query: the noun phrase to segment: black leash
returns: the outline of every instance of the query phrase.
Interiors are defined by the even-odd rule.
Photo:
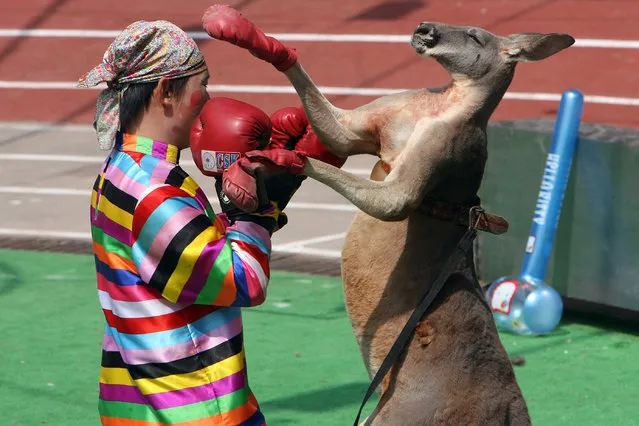
[[[472,246],[473,241],[476,235],[476,224],[472,224],[460,240],[453,252],[449,257],[446,264],[440,274],[424,296],[414,311],[391,348],[371,382],[365,395],[354,423],[354,426],[358,426],[362,411],[366,403],[375,391],[387,373],[400,356],[407,343],[412,337],[415,328],[449,277],[456,269],[458,265]]]

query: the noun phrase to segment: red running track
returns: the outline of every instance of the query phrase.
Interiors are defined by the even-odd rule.
[[[639,18],[639,2],[635,0],[453,0],[393,1],[392,6],[361,0],[321,0],[303,3],[298,0],[246,0],[227,2],[239,9],[265,31],[272,33],[383,34],[409,35],[418,22],[426,20],[479,26],[500,35],[516,32],[566,32],[577,38],[622,39],[639,38],[633,30]],[[436,63],[418,57],[406,43],[288,42],[299,51],[300,61],[319,86],[385,88],[413,88],[437,86],[446,82],[446,75]],[[34,0],[29,2],[8,2],[0,8],[0,28],[85,29],[119,30],[137,19],[167,19],[190,31],[201,31],[200,15],[212,3],[200,0],[185,1],[116,0],[103,4],[90,0]],[[577,88],[586,95],[639,98],[638,49],[572,48],[542,62],[520,64],[510,91],[532,93],[560,93],[566,89]],[[0,38],[0,81],[75,82],[79,76],[99,63],[111,39],[75,38]],[[0,89],[0,121],[26,121],[91,123],[97,91],[85,90]],[[264,85],[290,86],[287,79],[270,65],[258,60],[243,50],[222,42],[199,40],[213,76],[211,84]],[[594,104],[586,102],[583,121],[639,128],[639,106]],[[545,117],[554,117],[559,102],[504,100],[493,116],[493,120]],[[298,104],[297,96],[282,94],[218,93],[252,103],[269,113],[280,107]],[[374,99],[366,96],[328,96],[338,106],[350,109]]]

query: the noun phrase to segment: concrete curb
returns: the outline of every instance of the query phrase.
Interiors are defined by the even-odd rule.
[[[341,277],[341,260],[339,259],[316,256],[297,254],[273,252],[271,256],[271,270],[327,276],[337,277]],[[91,241],[78,239],[45,238],[39,237],[12,237],[2,236],[0,239],[0,249],[22,250],[29,251],[52,252],[75,254],[93,254]]]

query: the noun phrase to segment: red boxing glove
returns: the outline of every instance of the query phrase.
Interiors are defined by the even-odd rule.
[[[305,153],[298,152],[285,149],[270,149],[262,151],[251,151],[246,153],[242,163],[242,167],[249,171],[257,170],[262,171],[267,175],[274,174],[280,172],[288,172],[295,175],[303,174],[306,163]]]
[[[276,111],[271,117],[272,129],[271,141],[268,148],[295,149],[296,145],[304,135],[309,124],[303,108],[295,107],[286,107]]]
[[[312,129],[310,123],[306,129],[306,133],[296,145],[295,150],[305,153],[308,157],[313,158],[332,165],[340,169],[346,162],[346,158],[336,156],[335,154],[322,144],[317,136]]]
[[[207,101],[192,126],[190,137],[190,146],[194,162],[200,171],[207,176],[221,177],[224,170],[241,157],[246,152],[263,148],[268,144],[271,134],[271,121],[267,114],[258,108],[245,102],[223,97],[216,97]]]
[[[242,16],[240,12],[226,5],[213,5],[206,10],[202,18],[202,23],[205,30],[211,37],[230,43],[249,50],[255,56],[274,65],[277,70],[284,72],[297,63],[297,56],[295,51],[286,47],[278,40],[265,34],[250,21]]]
[[[222,189],[231,202],[239,208],[248,212],[254,212],[260,204],[257,187],[256,176],[261,173],[266,176],[280,172],[287,172],[297,175],[302,173],[306,164],[305,154],[285,149],[271,149],[263,151],[251,151],[224,171]]]
[[[278,148],[293,149],[297,151],[305,153],[307,157],[316,159],[340,168],[345,164],[346,158],[338,157],[322,144],[309,123],[303,108],[287,107],[277,111],[271,116],[272,128],[271,142],[267,149]]]

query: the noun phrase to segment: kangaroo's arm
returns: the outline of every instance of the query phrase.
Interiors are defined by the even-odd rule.
[[[332,105],[320,91],[299,62],[284,73],[298,93],[311,126],[321,142],[335,154],[343,157],[358,154],[375,154],[376,146],[347,128],[347,112]]]
[[[403,220],[419,205],[425,193],[433,187],[445,173],[446,165],[452,158],[452,127],[447,123],[423,120],[418,123],[408,141],[407,146],[398,159],[394,168],[383,182],[367,180],[315,159],[309,158],[304,170],[304,174],[330,187],[343,196],[365,213],[378,219],[388,221]]]

